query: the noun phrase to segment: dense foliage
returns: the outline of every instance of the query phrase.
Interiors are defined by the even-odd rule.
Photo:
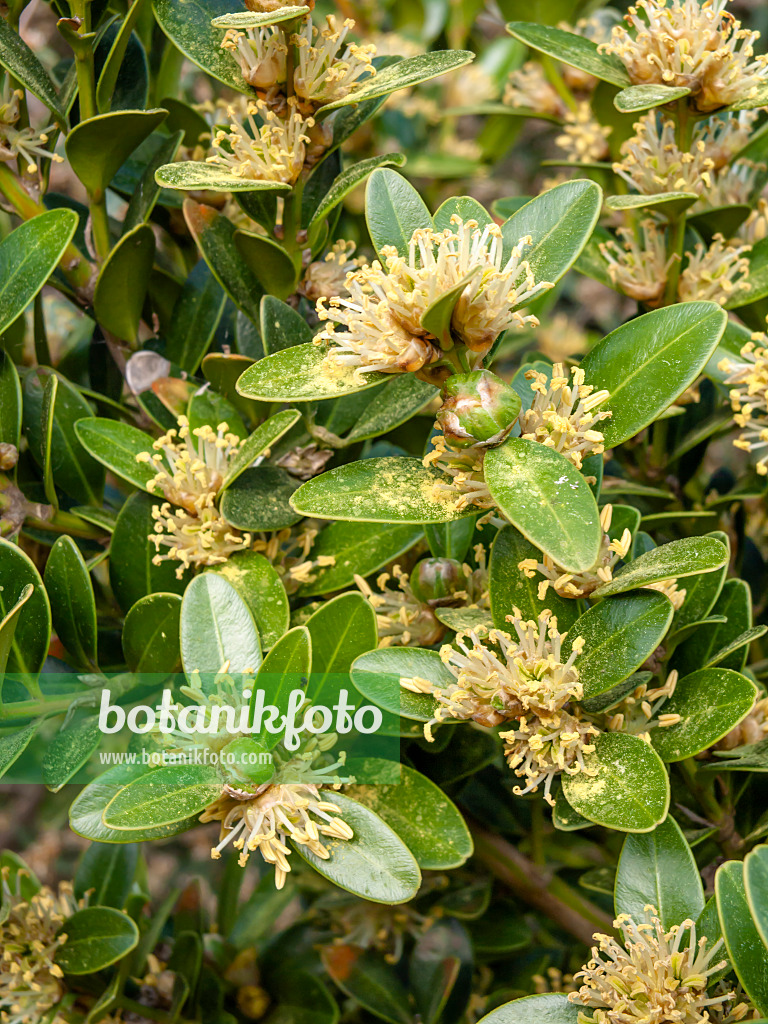
[[[756,27],[766,12],[722,0],[640,0],[633,8],[572,0],[291,3],[271,0],[5,0],[0,17],[0,748],[4,801],[0,863],[0,1022],[66,1024],[157,1021],[390,1024],[696,1024],[768,1019],[768,699],[766,695],[768,420],[768,66]],[[357,736],[343,725],[282,735],[257,713],[259,692],[286,718],[350,698]],[[103,710],[132,724],[172,693],[175,725],[104,729]],[[365,707],[382,721],[375,737],[357,723]]]

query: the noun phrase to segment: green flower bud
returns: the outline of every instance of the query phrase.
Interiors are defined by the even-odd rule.
[[[222,764],[225,770],[239,783],[247,783],[259,785],[267,782],[274,776],[275,768],[268,752],[264,746],[250,737],[239,736],[228,743],[221,752]]]
[[[412,592],[418,601],[431,607],[437,607],[452,604],[455,600],[455,592],[464,589],[465,579],[461,564],[456,560],[445,558],[426,558],[417,563],[413,570],[409,581]]]
[[[442,406],[436,417],[448,443],[455,448],[469,447],[478,443],[500,442],[512,427],[520,411],[521,400],[516,391],[494,374],[486,370],[478,370],[471,373],[450,376],[444,385],[442,392]]]

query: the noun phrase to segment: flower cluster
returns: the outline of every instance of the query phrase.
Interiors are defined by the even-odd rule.
[[[515,774],[528,780],[525,789],[514,790],[520,795],[534,791],[543,783],[545,799],[553,803],[550,792],[553,781],[562,771],[571,774],[591,771],[583,758],[595,750],[591,740],[600,733],[594,726],[581,720],[579,709],[569,705],[584,696],[576,662],[584,646],[583,638],[575,638],[564,661],[563,642],[568,634],[558,632],[556,619],[547,608],[539,616],[537,621],[523,619],[518,609],[510,618],[514,634],[492,629],[485,644],[472,631],[468,635],[470,647],[462,634],[457,635],[455,647],[446,644],[441,650],[441,659],[457,681],[441,688],[421,678],[401,679],[401,686],[414,692],[431,694],[439,704],[432,719],[425,727],[425,736],[431,738],[431,726],[447,719],[471,719],[485,727],[493,727],[506,722],[514,723],[514,728],[500,734],[505,743],[505,756]]]
[[[580,1012],[577,1021],[582,1024],[665,1024],[672,1022],[683,1024],[705,1024],[712,1019],[712,1011],[733,1000],[734,993],[728,990],[716,995],[708,994],[712,976],[723,969],[727,962],[718,958],[724,940],[709,945],[706,937],[697,938],[696,925],[691,919],[665,930],[655,908],[649,905],[644,908],[643,921],[636,922],[629,914],[619,915],[613,926],[621,932],[622,942],[608,935],[596,934],[591,960],[574,978],[583,982],[578,990],[567,997],[575,1003],[588,1008],[590,1012]]]
[[[660,84],[691,89],[691,102],[699,112],[707,112],[755,97],[766,77],[766,56],[754,57],[754,44],[760,34],[742,29],[740,22],[725,10],[728,0],[671,0],[638,0],[625,17],[628,28],[619,25],[613,28],[610,39],[599,47],[601,52],[618,56],[624,64],[633,84]]]
[[[301,286],[301,292],[310,301],[314,303],[321,299],[329,299],[344,293],[347,275],[358,269],[363,263],[362,259],[354,257],[355,243],[341,239],[335,242],[323,260],[312,262],[307,266]]]
[[[157,472],[147,485],[149,492],[160,491],[166,500],[152,509],[155,531],[150,537],[157,551],[153,559],[155,565],[167,560],[180,562],[176,575],[181,578],[185,568],[224,563],[229,554],[250,547],[252,537],[229,526],[216,508],[216,501],[230,463],[237,455],[243,442],[228,430],[227,423],[220,423],[215,431],[207,425],[190,430],[188,419],[183,416],[178,419],[178,429],[171,430],[153,443],[154,453],[142,452],[136,456],[136,462],[153,465]]]
[[[605,505],[600,514],[600,522],[603,531],[600,550],[597,560],[591,568],[580,573],[569,572],[556,564],[546,553],[542,555],[543,561],[539,562],[534,558],[523,559],[518,566],[527,578],[533,579],[538,572],[546,578],[538,584],[538,595],[540,600],[544,600],[548,589],[551,585],[559,596],[573,599],[587,596],[604,583],[610,582],[613,577],[613,570],[622,559],[626,558],[632,543],[632,536],[628,529],[623,529],[621,537],[612,539],[609,533],[611,525],[613,509],[611,505]]]
[[[327,305],[319,299],[316,312],[327,325],[315,340],[331,342],[328,359],[341,365],[359,368],[361,372],[395,372],[418,371],[441,358],[441,343],[422,321],[426,312],[435,301],[465,281],[451,318],[451,331],[454,341],[483,356],[501,332],[511,327],[537,323],[536,318],[516,312],[551,285],[536,280],[522,253],[531,240],[524,237],[505,255],[501,229],[493,223],[482,227],[475,221],[454,215],[446,230],[420,229],[413,233],[406,258],[389,245],[383,248],[384,266],[376,261],[348,274],[345,285],[349,298],[333,297]]]
[[[243,122],[238,119],[238,111],[232,106],[227,109],[230,122],[228,130],[221,128],[216,131],[211,142],[212,153],[205,158],[207,163],[224,169],[230,174],[240,179],[271,181],[292,184],[296,181],[304,166],[307,154],[306,144],[310,142],[309,130],[315,125],[311,117],[305,119],[295,108],[295,102],[289,102],[288,115],[282,118],[272,111],[264,100],[260,99],[247,105]]]
[[[23,872],[18,872],[12,881],[7,867],[2,870],[2,896],[7,915],[0,926],[0,1018],[12,1024],[42,1019],[45,1014],[58,1004],[65,992],[62,969],[55,963],[56,953],[67,937],[61,930],[67,919],[85,904],[76,900],[70,883],[61,883],[57,893],[45,886],[26,900],[22,895]]]
[[[606,160],[609,155],[608,138],[613,128],[602,125],[595,119],[588,101],[578,102],[575,110],[569,110],[564,113],[563,133],[555,138],[555,142],[569,160],[580,163],[592,163]]]
[[[735,421],[742,431],[738,439],[733,442],[736,447],[748,452],[762,451],[768,448],[768,348],[755,343],[767,341],[765,335],[758,333],[740,351],[741,361],[725,358],[717,365],[721,371],[727,373],[726,384],[731,385],[730,399]],[[756,470],[761,475],[768,475],[768,450],[757,459]]]
[[[579,368],[571,368],[571,383],[562,363],[553,365],[551,380],[546,374],[532,370],[525,372],[535,396],[531,406],[520,414],[521,436],[544,444],[563,454],[577,469],[581,469],[583,457],[604,452],[603,434],[594,428],[599,422],[612,416],[609,410],[595,411],[610,398],[606,389],[595,391],[593,386],[585,384],[585,372]]]
[[[20,158],[26,162],[26,169],[29,174],[35,174],[38,169],[37,158],[49,159],[53,162],[62,162],[63,158],[45,147],[49,142],[49,133],[54,126],[49,126],[37,133],[31,127],[17,128],[20,116],[20,101],[25,96],[21,90],[15,90],[7,103],[0,103],[0,161],[10,161]]]
[[[611,713],[606,722],[606,727],[611,731],[622,731],[638,735],[650,742],[650,729],[657,727],[668,728],[679,723],[681,719],[680,714],[664,713],[663,708],[667,700],[674,695],[678,679],[678,671],[670,671],[662,684],[657,686],[641,683],[617,705],[611,709]]]
[[[202,813],[201,822],[217,821],[221,823],[220,842],[211,852],[215,860],[228,844],[241,851],[239,862],[244,867],[251,852],[258,850],[266,863],[275,865],[275,885],[281,889],[291,868],[287,858],[291,852],[287,844],[288,839],[322,859],[329,859],[331,853],[320,836],[346,841],[353,837],[353,830],[341,817],[339,807],[321,798],[319,786],[311,784],[267,784],[260,785],[254,792],[224,786],[221,796]]]

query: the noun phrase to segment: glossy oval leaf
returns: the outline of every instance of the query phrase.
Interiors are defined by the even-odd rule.
[[[308,229],[309,239],[312,244],[319,238],[322,225],[334,209],[378,167],[391,166],[401,167],[405,162],[405,155],[398,153],[392,153],[381,156],[373,157],[353,163],[335,178],[330,188],[314,211]]]
[[[122,645],[126,663],[130,671],[140,673],[173,673],[181,667],[180,632],[181,596],[173,593],[154,593],[146,596],[134,604],[125,618],[122,635]]]
[[[143,304],[152,273],[155,250],[155,239],[153,230],[149,225],[141,224],[123,235],[111,251],[100,272],[96,284],[94,296],[94,310],[100,324],[119,339],[136,344]]]
[[[586,699],[597,696],[630,677],[656,649],[662,641],[672,620],[673,606],[666,596],[656,591],[645,591],[635,594],[606,599],[590,607],[569,629],[566,641],[566,650],[570,650],[574,640],[580,637],[586,642],[576,663]]]
[[[560,61],[623,89],[631,85],[631,80],[623,64],[618,57],[599,53],[597,45],[591,40],[575,33],[548,25],[516,21],[507,24],[507,31],[528,46]]]
[[[157,552],[149,537],[154,531],[153,506],[158,502],[147,494],[135,493],[128,498],[121,509],[116,522],[110,546],[109,571],[110,584],[120,607],[127,613],[133,604],[146,595],[157,592],[182,593],[189,578],[189,573],[177,575],[177,570],[182,568],[181,563],[165,561],[155,565],[153,561]]]
[[[360,374],[351,366],[342,371],[330,370],[325,360],[327,348],[310,343],[275,352],[248,367],[237,382],[237,392],[245,397],[266,402],[282,401],[305,402],[330,399],[366,390],[387,379],[388,375],[377,372]]]
[[[419,54],[378,70],[375,75],[367,77],[361,84],[347,95],[320,108],[316,116],[322,118],[332,111],[351,104],[356,104],[389,94],[400,89],[411,87],[435,78],[464,66],[474,60],[475,54],[469,51],[457,50],[439,50],[428,53]]]
[[[401,839],[381,818],[368,808],[340,793],[324,789],[322,798],[337,805],[345,822],[352,828],[354,835],[349,841],[323,836],[323,843],[331,854],[328,860],[320,859],[305,846],[295,844],[294,850],[322,875],[338,886],[362,898],[376,903],[395,904],[405,902],[414,897],[421,883],[421,875],[417,862]]]
[[[451,479],[432,467],[424,467],[419,459],[400,457],[387,458],[373,458],[337,467],[303,484],[291,497],[291,505],[298,514],[312,517],[362,522],[378,522],[419,524],[451,521],[473,513],[472,508],[457,511],[452,502],[435,493],[437,483],[449,483]]]
[[[432,217],[421,196],[403,176],[389,169],[378,169],[372,173],[367,183],[365,200],[366,218],[369,233],[376,251],[380,256],[384,247],[390,245],[395,247],[401,256],[407,257],[409,244],[415,230],[433,227]]]
[[[285,633],[277,642],[266,656],[255,681],[250,702],[251,714],[254,715],[259,691],[264,692],[264,705],[272,705],[285,714],[289,708],[291,692],[296,689],[302,679],[308,680],[312,669],[312,640],[308,629],[304,626],[297,626]],[[258,736],[259,742],[267,749],[273,749],[282,739],[281,732],[274,733],[264,730]]]
[[[146,490],[148,482],[157,475],[151,463],[137,461],[136,456],[142,453],[151,453],[154,439],[149,435],[124,422],[105,418],[93,417],[77,421],[75,425],[75,433],[82,446],[97,460],[117,475],[142,490]]]
[[[154,15],[160,28],[178,49],[195,64],[214,78],[236,91],[252,95],[252,91],[243,78],[238,65],[229,52],[220,47],[226,29],[211,25],[214,19],[235,13],[247,14],[239,0],[153,0]]]
[[[297,480],[280,467],[263,465],[245,471],[228,488],[221,498],[220,505],[221,514],[228,523],[238,529],[258,533],[278,530],[294,525],[301,517],[291,508],[290,499],[297,486]]]
[[[204,573],[194,578],[184,593],[181,610],[181,651],[184,670],[188,677],[195,671],[207,674],[216,674],[227,661],[230,673],[257,672],[262,660],[260,639],[253,617],[246,603],[231,584],[218,573]]]
[[[596,563],[602,536],[598,511],[593,494],[583,475],[561,454],[540,443],[513,437],[500,447],[487,451],[484,463],[485,480],[494,500],[503,513],[534,546],[548,555],[564,570],[578,572],[591,568]]]
[[[89,573],[82,554],[72,539],[67,536],[60,536],[51,549],[44,572],[45,587],[51,603],[53,627],[64,646],[80,668],[95,669],[97,662],[97,617],[95,597]]]
[[[584,1011],[582,1007],[568,999],[568,996],[562,993],[546,993],[521,998],[503,1004],[481,1018],[478,1024],[577,1024],[578,1017]]]
[[[0,64],[8,73],[10,77],[20,83],[45,106],[50,110],[58,122],[63,125],[66,121],[66,112],[56,89],[49,75],[33,51],[4,18],[0,27]]]
[[[132,919],[114,908],[102,907],[88,907],[78,911],[66,920],[62,929],[66,935],[66,940],[56,952],[55,961],[66,974],[81,975],[94,973],[116,962],[138,945],[139,935],[138,928]]]
[[[288,629],[290,616],[289,602],[282,579],[270,561],[261,554],[251,551],[243,551],[229,557],[226,562],[209,570],[222,576],[236,589],[247,605],[254,619],[264,649],[272,647]]]
[[[167,110],[159,108],[150,110],[123,110],[95,116],[79,123],[67,136],[65,145],[67,157],[72,169],[91,195],[101,195],[134,150],[160,125],[167,115]]]
[[[48,652],[51,630],[51,612],[48,597],[39,574],[33,562],[18,546],[0,538],[0,620],[5,626],[10,616],[16,627],[8,630],[10,641],[6,666],[8,672],[36,674],[42,667]],[[27,586],[32,586],[33,591],[18,608],[18,604]],[[0,638],[0,651],[5,644]]]
[[[683,760],[711,747],[735,727],[750,711],[754,703],[756,691],[754,683],[739,673],[723,667],[701,669],[679,679],[672,696],[663,704],[663,714],[681,715],[681,722],[665,728],[657,727],[651,733],[654,747],[665,762],[671,762]]]
[[[655,419],[699,376],[725,330],[728,315],[717,305],[710,302],[686,302],[651,311],[628,322],[598,342],[581,363],[586,383],[610,393],[604,406],[612,411],[612,417],[600,424],[607,448],[614,447],[636,434]]]
[[[410,720],[425,722],[431,720],[438,705],[437,701],[429,695],[413,693],[400,685],[401,679],[420,677],[443,689],[457,680],[442,661],[437,651],[405,647],[389,647],[370,651],[357,658],[351,669],[351,678],[354,685],[364,697],[386,710]]]
[[[611,581],[594,590],[594,597],[605,597],[621,593],[656,582],[716,571],[724,566],[728,559],[728,549],[716,537],[705,536],[680,539],[653,549],[640,555],[617,573]]]
[[[399,782],[391,785],[365,785],[346,788],[344,793],[372,810],[394,829],[414,856],[422,870],[445,870],[461,866],[473,852],[472,837],[456,805],[429,779],[409,766],[396,764],[394,768],[399,774]],[[348,762],[349,772],[354,775],[356,768],[361,777],[371,778],[377,764],[386,767],[393,763],[370,757],[363,766],[356,759]]]
[[[615,914],[629,914],[637,921],[643,920],[644,907],[649,904],[656,908],[663,926],[667,931],[687,919],[697,920],[704,909],[705,901],[702,880],[691,850],[677,822],[670,815],[651,832],[628,835],[624,843],[619,861],[615,886]]]
[[[39,292],[62,258],[78,227],[78,215],[72,210],[58,209],[42,213],[26,221],[6,236],[0,243],[0,333],[4,332],[20,315]]]
[[[569,804],[581,815],[596,824],[625,832],[650,832],[666,817],[670,801],[669,780],[664,765],[650,744],[633,735],[617,732],[600,734],[595,741],[595,753],[584,756],[585,764],[590,771],[597,771],[594,776],[582,772],[562,777],[563,792]]]
[[[737,976],[747,994],[760,1013],[768,1017],[768,951],[751,916],[744,883],[744,865],[738,861],[730,861],[718,867],[715,879],[715,888],[719,920],[728,955]]]
[[[768,946],[768,846],[762,845],[752,850],[746,857],[744,863],[744,882],[746,894],[753,921],[757,928],[764,943]]]
[[[439,392],[434,386],[418,379],[412,374],[396,375],[375,393],[353,427],[345,437],[346,444],[369,439],[385,433],[409,420],[433,400]]]
[[[46,746],[41,767],[43,780],[50,791],[57,792],[75,777],[79,771],[90,759],[101,743],[104,734],[100,730],[98,716],[92,715],[79,721],[75,721],[60,730]]]
[[[234,193],[261,191],[286,192],[290,190],[290,185],[275,181],[253,179],[228,173],[227,169],[217,164],[198,161],[185,161],[162,165],[155,173],[155,179],[160,186],[167,188],[194,191],[204,190],[208,191]]]
[[[218,771],[213,765],[168,765],[134,780],[119,791],[102,811],[102,821],[108,828],[130,832],[175,824],[201,812],[220,795],[222,783]]]
[[[666,86],[662,84],[649,84],[647,85],[636,85],[625,88],[616,94],[613,101],[616,108],[620,113],[636,113],[660,107],[689,95],[691,91],[687,86]]]
[[[226,490],[241,474],[253,464],[254,460],[265,452],[269,448],[293,426],[297,423],[301,414],[295,410],[283,410],[267,420],[254,430],[245,441],[234,458],[230,461],[227,471],[221,486],[222,491]]]

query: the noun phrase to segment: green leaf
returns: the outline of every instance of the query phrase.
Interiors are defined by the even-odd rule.
[[[222,576],[235,588],[247,605],[254,619],[263,646],[266,650],[273,646],[288,629],[290,614],[288,598],[281,578],[274,566],[262,555],[252,551],[243,551],[230,556],[224,563],[209,570]]]
[[[327,350],[324,346],[309,343],[294,346],[271,354],[248,367],[237,382],[237,392],[245,397],[267,402],[280,401],[305,402],[329,399],[366,390],[389,378],[387,374],[376,372],[358,374],[356,368],[350,367],[331,371],[324,362]]]
[[[289,705],[290,694],[297,686],[297,680],[303,678],[308,680],[312,669],[312,643],[309,631],[305,626],[297,626],[284,634],[267,655],[260,669],[253,687],[250,705],[252,715],[254,711],[258,692],[264,690],[264,703],[274,705],[285,715]],[[281,734],[265,731],[258,737],[267,749],[273,749],[282,739]]]
[[[232,222],[212,207],[187,199],[184,203],[184,214],[187,225],[213,275],[238,308],[252,321],[259,322],[259,304],[263,291],[259,282],[239,255],[234,242],[236,227]]]
[[[696,920],[704,910],[705,902],[703,886],[696,862],[679,826],[670,815],[651,832],[627,836],[620,855],[615,888],[615,914],[629,914],[637,921],[643,921],[644,907],[649,904],[656,908],[665,931],[680,924],[687,918]]]
[[[118,791],[102,812],[102,820],[107,827],[119,831],[131,832],[175,824],[201,812],[220,795],[222,783],[216,767],[210,765],[168,765],[134,780]]]
[[[596,751],[584,757],[587,770],[573,775],[564,774],[562,778],[563,792],[569,804],[581,815],[596,824],[625,832],[649,832],[666,817],[670,799],[669,782],[666,770],[661,760],[651,746],[637,736],[618,732],[600,733],[595,742]]]
[[[327,972],[343,993],[377,1018],[392,1024],[412,1024],[414,1019],[408,1008],[409,995],[395,970],[380,956],[371,950],[366,950],[354,945],[332,944],[322,948],[322,962]]]
[[[399,783],[391,785],[366,785],[349,787],[344,790],[348,796],[372,810],[395,830],[414,856],[422,870],[447,870],[461,866],[473,853],[472,838],[462,816],[451,800],[428,778],[406,765],[393,765],[399,773]],[[390,766],[392,762],[367,757],[362,764],[355,759],[348,761],[347,768],[352,775],[371,778],[377,765]]]
[[[654,310],[626,323],[598,342],[581,363],[586,383],[610,393],[604,406],[612,411],[612,417],[600,424],[607,448],[614,447],[636,434],[655,419],[699,376],[725,330],[727,315],[718,305],[708,302],[687,302]]]
[[[151,110],[123,110],[95,116],[79,123],[67,136],[65,146],[67,157],[73,171],[91,195],[101,196],[119,169],[141,142],[145,139],[160,125],[167,115],[167,111],[160,108]]]
[[[247,11],[215,17],[211,22],[214,27],[221,28],[233,28],[243,31],[251,28],[264,27],[305,16],[309,12],[310,7],[298,6],[287,6],[268,11]]]
[[[99,727],[98,716],[91,716],[72,723],[59,731],[47,745],[42,759],[42,774],[44,782],[53,792],[57,792],[67,783],[71,781],[78,772],[89,760],[102,741],[103,735]]]
[[[316,112],[316,118],[323,118],[332,111],[352,104],[356,105],[364,101],[387,95],[400,89],[411,87],[435,78],[464,66],[471,62],[475,56],[473,52],[458,50],[438,50],[408,58],[378,70],[374,76],[365,78],[361,84],[346,96],[325,105]]]
[[[430,551],[433,557],[442,558],[452,558],[462,562],[466,556],[475,533],[476,520],[480,513],[475,517],[469,517],[449,523],[437,524],[425,524],[424,531]]]
[[[130,38],[143,4],[143,0],[135,1],[128,10],[113,41],[97,82],[96,95],[97,108],[100,113],[108,112],[111,105],[120,69],[124,59]]]
[[[522,560],[534,557],[538,562],[540,553],[514,526],[506,525],[497,533],[492,545],[489,569],[489,595],[494,627],[504,630],[510,628],[506,617],[514,615],[514,608],[519,608],[524,619],[536,619],[546,607],[556,616],[559,630],[563,632],[569,629],[578,616],[578,602],[561,597],[550,587],[543,601],[538,598],[538,586],[541,578],[529,578],[517,567]]]
[[[528,262],[537,282],[556,284],[573,264],[586,245],[596,225],[602,205],[602,191],[594,182],[584,179],[575,179],[561,184],[541,194],[523,206],[501,226],[504,245],[504,259],[508,259],[512,249],[524,238],[529,236],[533,240],[523,248],[523,257]]]
[[[78,666],[87,669],[93,669],[97,663],[97,619],[95,598],[89,573],[82,555],[72,539],[67,536],[60,536],[54,544],[47,561],[44,574],[45,585],[51,604],[53,626],[59,638]]]
[[[63,928],[66,934],[66,940],[56,953],[55,960],[65,973],[73,975],[92,974],[118,961],[138,944],[139,930],[131,918],[117,910],[105,907],[88,907],[75,913],[65,921]]]
[[[0,694],[1,692],[1,683],[11,650],[14,636],[21,612],[25,604],[35,592],[33,583],[27,583],[22,589],[17,602],[6,611],[5,607],[0,608],[3,616],[0,622]]]
[[[10,637],[10,648],[6,665],[7,671],[11,673],[26,673],[34,675],[40,671],[48,652],[51,629],[51,613],[48,597],[39,574],[33,562],[18,546],[0,538],[0,613],[2,629],[0,633],[0,661],[3,648],[7,645],[6,632]],[[31,585],[34,589],[30,595],[24,597],[25,588]]]
[[[471,923],[466,929],[457,919],[438,921],[417,937],[408,963],[408,979],[420,1021],[424,1024],[436,1024],[443,1017],[450,1019],[468,1004],[471,993],[470,979],[474,964],[474,951],[481,952],[473,934],[470,938]],[[519,932],[526,932],[526,927],[519,928],[520,922],[514,922],[518,927]]]
[[[158,474],[151,463],[137,461],[136,456],[142,453],[152,453],[153,438],[142,431],[121,421],[104,418],[90,417],[76,421],[74,428],[75,435],[82,446],[97,460],[118,476],[142,490],[146,490],[149,482]]]
[[[185,672],[188,677],[195,671],[205,674],[215,674],[229,661],[229,673],[257,672],[262,660],[259,635],[249,608],[237,591],[222,575],[215,573],[204,573],[194,578],[184,593],[181,609],[181,653]]]
[[[351,592],[326,601],[307,619],[306,624],[312,643],[313,693],[315,702],[320,703],[322,699],[322,687],[329,675],[348,673],[356,659],[363,654],[375,649],[378,641],[375,612],[368,601],[359,593]]]
[[[225,422],[229,431],[241,440],[247,438],[248,432],[242,419],[235,406],[224,397],[212,389],[203,388],[192,393],[189,399],[186,412],[189,422],[189,427],[192,432],[200,427],[207,426],[216,431],[220,423]]]
[[[396,375],[379,389],[372,398],[350,432],[346,435],[345,442],[349,444],[381,435],[408,421],[419,412],[438,394],[438,390],[432,385],[420,380],[411,374]]]
[[[621,212],[631,210],[663,207],[661,211],[665,216],[674,217],[679,216],[699,199],[698,194],[679,191],[649,195],[627,194],[606,197],[605,206],[608,210]]]
[[[726,564],[728,559],[728,551],[724,544],[712,536],[685,538],[673,541],[640,555],[614,576],[613,580],[597,588],[592,595],[596,597],[603,597],[628,591],[659,581],[682,578],[701,573],[714,572]]]
[[[130,891],[138,860],[138,849],[134,844],[116,845],[93,843],[85,851],[78,866],[74,881],[75,896],[79,899],[92,890],[90,901],[92,905],[109,906],[121,910]]]
[[[393,904],[405,902],[415,896],[421,883],[421,874],[416,860],[396,833],[375,813],[347,796],[324,789],[324,799],[338,806],[344,821],[352,828],[354,835],[349,841],[323,836],[323,843],[331,854],[328,860],[320,859],[304,845],[294,845],[295,851],[322,875],[341,888],[371,902]]]
[[[446,199],[437,210],[433,218],[435,230],[440,231],[447,229],[452,230],[451,218],[455,215],[461,217],[463,221],[476,220],[481,230],[493,222],[493,218],[477,200],[469,196],[460,196]]]
[[[195,373],[209,347],[214,336],[225,306],[226,296],[205,262],[201,259],[190,273],[178,298],[175,303],[166,342],[165,357],[189,373]]]
[[[172,825],[158,827],[130,833],[109,828],[102,823],[102,811],[118,792],[132,781],[141,778],[146,779],[148,773],[145,766],[124,764],[110,768],[97,779],[84,788],[72,804],[69,811],[70,826],[76,834],[90,840],[105,843],[117,843],[136,842],[164,838],[184,832],[197,823],[196,815]]]
[[[252,95],[252,91],[243,79],[238,65],[229,52],[220,48],[225,30],[220,27],[212,27],[212,20],[232,13],[234,7],[245,13],[240,4],[231,0],[153,0],[154,15],[160,28],[178,49],[195,64],[216,79],[236,91]]]
[[[578,572],[590,569],[597,561],[602,535],[597,505],[585,478],[563,455],[540,443],[520,438],[511,438],[501,446],[487,452],[484,463],[485,480],[493,499],[504,514],[527,539],[566,571]]]
[[[526,45],[570,66],[577,68],[603,81],[609,82],[623,89],[631,85],[631,80],[622,62],[615,55],[599,54],[597,44],[587,38],[565,30],[545,25],[515,21],[507,24],[507,31]]]
[[[245,441],[238,453],[231,461],[221,486],[223,492],[243,474],[257,457],[261,455],[286,433],[293,426],[297,423],[301,414],[295,410],[283,410],[267,420],[254,430]]]
[[[50,427],[50,440],[46,435],[46,389],[48,378],[56,372],[44,366],[26,374],[24,382],[23,423],[31,454],[42,468],[50,467],[56,485],[78,503],[101,505],[104,482],[104,470],[75,439],[75,424],[83,418],[92,416],[91,408],[79,392],[62,375],[56,374],[57,381],[52,423]]]
[[[385,166],[394,166],[401,167],[406,162],[404,154],[391,153],[386,155],[369,158],[352,164],[336,177],[331,186],[313,213],[308,229],[309,242],[312,246],[319,238],[323,225],[333,210],[363,181],[377,168]]]
[[[620,113],[638,113],[665,105],[690,95],[691,89],[684,86],[666,86],[662,84],[650,84],[646,85],[637,85],[622,89],[614,98],[614,105]]]
[[[748,996],[761,1014],[768,1015],[768,951],[751,916],[744,881],[744,865],[738,861],[730,861],[718,867],[715,879],[715,888],[720,924],[729,958],[737,976]]]
[[[181,567],[181,563],[164,561],[156,565],[152,563],[157,551],[148,538],[154,531],[154,521],[151,514],[153,506],[157,502],[147,495],[136,493],[129,497],[120,510],[112,536],[109,563],[109,582],[120,607],[125,613],[139,600],[146,595],[157,592],[182,593],[190,574],[177,578],[176,569]]]
[[[312,330],[302,316],[290,306],[271,295],[264,295],[261,300],[260,315],[260,324],[265,353],[271,354],[300,345],[311,343],[313,336]]]
[[[300,586],[298,593],[303,597],[327,594],[351,586],[355,573],[365,577],[375,572],[413,547],[422,538],[422,529],[417,525],[351,523],[340,521],[331,523],[320,532],[312,547],[309,557],[314,561],[323,558],[334,559],[331,564],[314,568],[308,581]]]
[[[548,993],[524,997],[504,1004],[482,1017],[477,1024],[577,1024],[577,1019],[583,1008],[568,999],[567,995],[560,993]]]
[[[435,336],[443,349],[448,351],[453,345],[453,338],[451,327],[453,312],[461,296],[464,292],[481,272],[481,267],[476,267],[453,287],[440,295],[427,309],[421,319],[421,327],[429,333]]]
[[[146,294],[152,273],[155,250],[155,240],[152,228],[145,224],[140,224],[122,236],[110,253],[99,274],[94,292],[94,310],[100,324],[118,338],[133,343],[137,343],[139,323]]]
[[[130,671],[140,673],[173,673],[181,667],[180,632],[181,597],[177,594],[167,593],[152,593],[142,598],[131,607],[123,624],[122,645],[126,663]]]
[[[58,512],[59,504],[53,478],[52,450],[56,396],[58,389],[58,381],[55,374],[50,374],[45,382],[41,407],[41,424],[40,461],[43,472],[43,485],[46,498],[54,512]]]
[[[42,723],[42,718],[11,733],[3,735],[0,739],[0,779],[4,776],[30,744]]]
[[[221,498],[220,509],[222,515],[230,525],[242,530],[259,533],[277,530],[294,525],[301,517],[291,508],[290,499],[297,486],[297,480],[280,467],[263,465],[245,471],[229,487]]]
[[[725,545],[727,553],[726,561],[720,570],[699,574],[693,578],[689,578],[685,585],[686,595],[682,606],[675,616],[674,625],[676,630],[706,618],[712,609],[722,589],[727,573],[730,554],[730,545],[728,535],[720,531],[715,531],[707,535],[720,541]]]
[[[0,243],[0,334],[4,332],[20,315],[39,292],[62,258],[78,227],[78,216],[73,210],[59,209],[45,212],[28,220],[7,235]]]
[[[424,467],[419,459],[400,457],[388,458],[373,458],[337,467],[303,484],[292,496],[291,505],[298,514],[317,518],[369,522],[409,523],[416,524],[451,521],[473,513],[471,508],[457,511],[451,502],[434,496],[435,484],[442,481],[448,483],[450,478],[431,467]]]
[[[7,352],[0,350],[0,442],[9,443],[18,448],[20,438],[22,418],[22,392],[18,373],[14,364]]]
[[[750,711],[754,703],[756,691],[753,683],[741,674],[725,668],[706,668],[680,678],[671,697],[665,702],[662,709],[664,714],[679,714],[682,720],[676,724],[665,728],[657,727],[651,733],[654,747],[665,762],[670,762],[683,760],[711,747],[735,727]]]
[[[237,193],[260,191],[281,192],[290,192],[290,185],[270,180],[258,180],[235,175],[221,165],[192,160],[162,165],[155,173],[155,180],[161,187],[180,190]]]
[[[701,630],[686,640],[675,653],[672,666],[684,675],[706,665],[733,641],[738,640],[750,629],[752,619],[751,596],[748,584],[743,580],[727,579],[712,609],[712,616],[724,616],[726,620],[705,631]],[[722,667],[740,671],[744,666],[746,649],[725,655]]]
[[[158,168],[172,159],[178,150],[183,138],[183,132],[179,130],[168,136],[160,135],[153,152],[146,163],[137,185],[131,197],[123,222],[123,234],[141,224],[148,221],[162,193],[161,187],[156,183],[155,173]],[[157,135],[150,137],[154,141]]]
[[[673,608],[666,595],[651,590],[603,600],[589,608],[569,629],[565,649],[570,649],[575,639],[581,636],[585,641],[584,649],[576,663],[586,699],[597,696],[630,677],[646,660],[662,642],[673,616]]]
[[[432,719],[438,704],[432,696],[414,693],[400,686],[400,679],[420,677],[443,689],[457,679],[444,664],[436,651],[417,648],[399,647],[389,647],[370,651],[357,658],[351,669],[352,682],[362,695],[385,710],[410,720],[425,722]]]
[[[407,258],[410,241],[415,230],[433,227],[431,215],[419,194],[403,176],[394,171],[382,168],[374,171],[368,179],[365,198],[366,220],[370,237],[380,258],[384,246],[394,246],[400,255]]]
[[[746,857],[744,863],[744,885],[749,906],[753,921],[757,928],[764,943],[768,946],[768,846],[763,845],[751,851]]]
[[[290,255],[281,245],[264,235],[260,235],[242,230],[237,230],[234,235],[235,246],[243,261],[258,280],[265,291],[281,299],[287,298],[295,292],[298,279],[297,269]]]
[[[47,72],[32,50],[5,19],[0,19],[0,64],[8,73],[11,79],[15,79],[20,83],[51,111],[59,123],[63,125],[66,121],[66,112],[53,83]]]

